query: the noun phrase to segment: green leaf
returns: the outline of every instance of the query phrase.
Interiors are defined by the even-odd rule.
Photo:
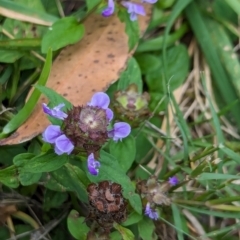
[[[24,55],[24,52],[23,52],[16,50],[8,50],[0,49],[0,62],[5,63],[13,63]]]
[[[26,151],[22,145],[15,145],[7,146],[7,145],[3,147],[0,147],[0,157],[1,155],[0,163],[6,166],[8,166],[12,164],[13,162],[13,158],[17,155],[25,152]]]
[[[145,53],[143,54],[137,54],[135,57],[140,67],[142,74],[147,74],[159,69],[158,68],[161,66],[160,58],[153,54]]]
[[[196,1],[192,1],[188,6],[185,11],[186,15],[194,33],[199,44],[201,48],[212,73],[215,85],[220,94],[222,99],[227,106],[234,102],[237,98],[236,92],[232,85],[230,84],[230,80],[224,69],[224,67],[220,60],[217,47],[210,34],[211,30],[209,28],[207,18],[202,13],[198,6]],[[240,107],[240,102],[231,107],[231,113],[234,117],[236,121],[238,126],[240,126],[240,120],[238,112]]]
[[[213,180],[211,179],[218,180],[225,180],[236,179],[240,179],[240,176],[236,175],[227,174],[215,173],[201,173],[203,174],[199,175],[200,176],[195,179],[200,180]]]
[[[137,223],[142,220],[143,216],[138,214],[139,213],[134,212],[130,212],[132,213],[128,214],[127,220],[121,224],[124,226],[129,226]]]
[[[116,223],[115,222],[114,227],[115,229],[119,231],[119,232],[122,236],[123,240],[134,240],[135,238],[134,239],[134,234],[128,229],[123,227],[120,225]]]
[[[20,168],[18,169],[19,175],[19,180],[21,184],[21,185],[26,186],[28,186],[38,182],[40,180],[42,173],[32,173],[24,171],[22,168]]]
[[[152,220],[146,217],[144,217],[138,224],[138,229],[140,237],[144,240],[146,240],[153,239],[153,235],[155,228],[155,226]]]
[[[0,0],[0,6],[3,11],[1,11],[5,13],[5,16],[8,16],[9,13],[11,16],[16,15],[17,18],[18,16],[18,19],[24,19],[30,22],[38,24],[46,25],[50,25],[58,19],[57,17],[53,16],[48,14],[43,11],[39,11],[39,10],[35,8],[35,10],[32,6],[30,7],[25,4],[14,1],[12,1]],[[34,2],[36,1],[31,1]]]
[[[24,166],[28,164],[35,156],[34,154],[30,153],[24,153],[18,155],[13,158],[13,162],[16,167],[17,167],[19,175],[19,179],[20,183],[24,186],[27,186],[38,182],[41,177],[42,173],[41,172],[37,173],[35,173],[29,172],[24,169]]]
[[[13,117],[7,124],[3,129],[2,133],[0,135],[0,139],[4,137],[8,134],[12,132],[18,128],[23,122],[25,122],[32,112],[41,94],[40,93],[38,90],[34,90],[29,99],[22,109],[18,112],[18,114]],[[46,59],[46,61],[43,68],[42,72],[38,81],[38,84],[41,85],[45,85],[46,82],[48,78],[50,71],[51,68],[52,54],[51,50],[49,50]]]
[[[167,79],[167,84],[166,82],[163,75],[164,67],[162,58],[160,58],[160,64],[159,69],[146,75],[146,81],[149,88],[151,92],[164,93],[169,89],[170,91],[171,92],[180,86],[186,78],[189,68],[189,58],[188,54],[187,49],[184,45],[180,44],[178,45],[173,47],[167,50],[167,70],[170,77],[170,79]]]
[[[173,217],[176,228],[182,230],[183,228],[181,214],[178,208],[175,204],[172,204],[171,207],[172,207]],[[177,234],[179,240],[184,240],[183,232],[182,231],[178,231]]]
[[[42,53],[46,53],[50,47],[53,51],[57,50],[70,44],[73,44],[79,41],[84,35],[84,27],[83,25],[78,23],[77,19],[74,17],[66,17],[64,18],[59,20],[52,25],[49,29],[47,33],[43,36],[41,49]]]
[[[121,21],[125,23],[125,31],[129,38],[128,40],[129,50],[130,51],[135,47],[139,40],[139,28],[138,21],[132,21],[130,20],[130,16],[126,9],[122,8],[121,7],[118,13],[118,16]]]
[[[86,0],[86,1],[88,12],[95,8],[101,1],[102,0]]]
[[[135,83],[137,85],[139,94],[140,93],[142,93],[143,88],[143,84],[141,75],[141,71],[137,62],[134,58],[130,58],[128,61],[127,65],[127,69],[123,72],[122,72],[118,81],[117,90],[126,90],[126,89],[131,83]]]
[[[68,194],[66,193],[59,192],[48,190],[50,189],[46,189],[45,192],[44,196],[44,200],[43,207],[45,211],[48,211],[52,208],[57,208],[61,207],[63,203],[67,200],[68,196]]]
[[[220,151],[227,155],[228,156],[237,163],[240,164],[240,157],[239,153],[236,153],[229,148],[223,146],[219,146]]]
[[[16,188],[20,185],[19,184],[17,176],[17,168],[15,166],[11,166],[4,169],[1,169],[0,172],[0,182],[9,187],[10,188]]]
[[[110,180],[114,182],[118,183],[122,186],[123,190],[123,194],[126,199],[128,199],[131,205],[136,212],[141,215],[142,213],[142,206],[141,199],[139,195],[135,193],[135,189],[132,183],[129,178],[121,168],[118,163],[116,159],[111,155],[102,150],[100,154],[100,159],[101,167],[100,167],[98,176],[94,176],[89,173],[87,173],[88,177],[90,181],[96,183],[101,181]],[[87,169],[86,172],[88,172]]]
[[[50,172],[56,170],[60,168],[67,162],[69,157],[65,154],[61,155],[57,155],[51,151],[32,158],[30,159],[26,157],[30,156],[34,154],[22,154],[19,156],[15,157],[13,161],[15,165],[22,168],[22,171],[25,171],[31,173],[35,173]]]
[[[72,210],[69,214],[67,218],[67,223],[68,229],[72,236],[77,239],[79,240],[83,240],[87,239],[87,235],[90,230],[88,226],[87,226],[85,222],[85,218],[84,217],[80,217],[78,212],[76,210]]]
[[[131,135],[126,138],[125,138],[120,142],[117,143],[113,141],[111,141],[109,145],[110,153],[111,154],[117,159],[119,164],[124,171],[127,172],[130,168],[132,164],[134,161],[136,154],[136,147],[135,138]]]
[[[46,183],[44,185],[50,189],[57,191],[72,191],[76,192],[77,195],[80,200],[84,202],[88,202],[88,198],[86,188],[80,179],[77,172],[74,167],[70,164],[64,164],[66,165],[57,170],[50,173],[50,179],[48,178]]]
[[[37,84],[33,86],[49,99],[50,103],[49,105],[53,107],[54,106],[61,104],[59,103],[64,103],[65,105],[66,106],[61,109],[66,110],[67,110],[72,108],[72,104],[62,96],[50,88]]]

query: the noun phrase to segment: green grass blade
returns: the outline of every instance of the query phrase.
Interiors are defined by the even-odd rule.
[[[216,85],[219,90],[222,97],[226,104],[229,104],[233,102],[237,99],[236,93],[231,85],[227,75],[220,61],[218,53],[215,45],[212,39],[208,28],[205,20],[206,16],[203,16],[200,11],[197,4],[193,2],[189,4],[185,11],[187,17],[195,35],[200,46],[205,56],[206,60],[209,65],[213,75]],[[231,112],[237,122],[238,126],[240,126],[240,118],[238,113],[240,108],[240,104],[235,104],[232,108]]]
[[[3,129],[2,133],[0,135],[0,139],[3,138],[18,128],[22,123],[26,121],[26,120],[30,115],[34,108],[41,94],[36,88],[32,93],[29,99],[22,109],[11,119]],[[50,50],[49,49],[46,59],[42,72],[38,81],[38,85],[44,85],[47,81],[51,68],[52,62],[52,51]]]
[[[25,21],[42,25],[51,26],[58,18],[44,12],[29,8],[24,5],[20,3],[14,2],[12,1],[0,0],[0,15],[11,18],[19,20]]]

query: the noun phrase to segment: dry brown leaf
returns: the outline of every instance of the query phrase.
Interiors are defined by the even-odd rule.
[[[127,61],[131,54],[128,49],[128,36],[124,33],[125,25],[115,16],[104,18],[99,15],[92,15],[86,20],[85,24],[86,32],[85,36],[81,41],[74,45],[69,46],[63,49],[53,64],[51,72],[46,86],[53,89],[57,92],[62,95],[74,105],[86,104],[94,93],[98,91],[104,91],[119,78],[120,72],[124,70]],[[30,117],[16,132],[9,137],[0,141],[0,145],[9,145],[23,143],[42,133],[49,124],[47,117],[43,114],[41,104],[49,101],[42,95],[39,101]],[[142,35],[147,28],[151,15],[151,8],[148,4],[144,6],[148,14],[144,17],[139,17],[139,23]]]

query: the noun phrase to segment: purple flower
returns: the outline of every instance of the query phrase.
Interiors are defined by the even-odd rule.
[[[65,134],[63,134],[60,128],[60,126],[55,125],[51,125],[47,127],[43,133],[43,140],[48,143],[55,144],[55,153],[59,155],[66,153],[69,155],[73,150],[74,149],[74,145],[72,143],[67,137]]]
[[[67,118],[68,115],[62,111],[61,112],[61,108],[65,106],[65,105],[66,104],[62,103],[52,109],[51,109],[46,105],[48,104],[43,103],[42,106],[44,113],[48,114],[49,116],[57,118],[63,120],[66,118]]]
[[[94,158],[94,154],[92,152],[88,157],[88,169],[90,173],[90,174],[94,175],[98,175],[99,169],[98,169],[100,166],[100,162],[95,160]]]
[[[145,11],[143,6],[139,4],[135,3],[128,2],[126,1],[122,1],[121,4],[125,7],[127,8],[128,12],[130,15],[130,20],[133,21],[137,20],[137,15],[140,15],[145,16]]]
[[[158,212],[152,209],[151,210],[150,203],[148,202],[145,209],[145,215],[146,215],[150,218],[156,220],[157,220],[159,216],[158,217]]]
[[[102,109],[106,110],[106,114],[109,121],[111,121],[113,118],[113,111],[109,108],[108,107],[110,103],[110,99],[108,95],[106,93],[102,92],[99,92],[94,94],[91,100],[88,104],[88,106],[98,107]]]
[[[171,186],[173,186],[177,185],[179,181],[178,180],[176,176],[172,176],[174,177],[169,177],[169,181],[167,182],[169,182]]]
[[[142,0],[143,4],[144,2],[148,3],[153,4],[157,2],[159,0]]]
[[[130,133],[131,132],[131,128],[129,124],[124,122],[117,122],[119,123],[115,123],[113,129],[109,131],[108,132],[108,137],[113,138],[114,141],[118,141],[119,139],[121,142],[122,138],[123,138],[127,137]]]
[[[114,11],[115,5],[114,7],[115,3],[114,5],[114,0],[108,0],[108,7],[102,11],[102,16],[107,17],[108,17],[114,13]]]

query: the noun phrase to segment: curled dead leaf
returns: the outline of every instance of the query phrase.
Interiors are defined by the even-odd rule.
[[[128,59],[133,52],[129,53],[128,46],[128,37],[125,33],[125,24],[120,22],[117,16],[112,16],[108,18],[104,18],[99,15],[93,15],[88,18],[84,24],[86,29],[86,33],[83,39],[76,44],[64,48],[53,63],[52,69],[46,86],[54,90],[62,95],[74,105],[79,105],[86,104],[94,93],[98,91],[104,91],[119,78],[120,73],[124,70]],[[42,133],[49,123],[48,118],[42,113],[41,104],[49,101],[42,95],[33,112],[26,122],[14,133],[9,137],[0,141],[0,145],[9,145],[23,143]],[[151,16],[151,7],[149,3],[145,7],[147,14],[145,17],[139,17],[139,23],[141,34],[145,32]]]

